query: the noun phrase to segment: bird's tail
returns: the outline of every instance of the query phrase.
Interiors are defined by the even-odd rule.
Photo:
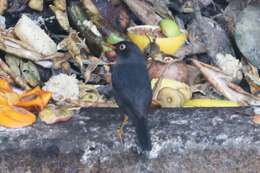
[[[137,120],[135,124],[136,124],[135,131],[136,129],[137,138],[139,142],[140,146],[142,149],[142,150],[146,151],[150,151],[152,148],[151,139],[149,131],[147,124],[147,120],[143,117]]]

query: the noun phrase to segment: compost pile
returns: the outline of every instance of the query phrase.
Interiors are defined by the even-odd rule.
[[[145,56],[153,90],[153,107],[216,107],[260,105],[260,80],[259,76],[260,60],[260,24],[259,20],[260,12],[260,2],[249,0],[178,0],[174,1],[160,0],[101,0],[0,0],[0,48],[1,52],[0,61],[0,126],[15,128],[31,125],[36,121],[36,114],[43,121],[48,124],[65,121],[75,115],[74,111],[82,107],[117,107],[113,97],[113,91],[111,85],[110,67],[116,60],[116,54],[112,48],[112,45],[124,40],[133,41],[141,50]]]

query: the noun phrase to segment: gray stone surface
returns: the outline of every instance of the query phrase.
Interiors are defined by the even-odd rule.
[[[251,108],[218,108],[214,109],[160,109],[151,111],[149,115],[153,145],[153,149],[150,153],[140,154],[136,147],[134,130],[130,122],[126,128],[125,133],[124,145],[116,138],[115,132],[120,120],[118,109],[85,109],[78,115],[68,122],[49,126],[40,122],[30,127],[22,129],[8,129],[0,128],[0,173],[30,173],[87,173],[91,172],[96,173],[188,173],[212,173],[210,172],[225,173],[255,173],[259,172],[260,158],[260,127],[252,123],[250,117],[238,114],[237,111],[242,112],[250,112]]]
[[[202,16],[199,14],[197,14],[196,18],[188,27],[189,39],[192,40],[196,41],[198,37],[200,42],[201,41],[205,46],[207,50],[207,52],[211,59],[214,64],[218,64],[217,63],[216,55],[220,53],[224,55],[226,54],[230,54],[234,56],[234,51],[229,38],[226,32],[217,22],[210,18]]]
[[[260,2],[257,2],[245,8],[240,14],[238,18],[238,20],[236,24],[235,39],[238,47],[243,54],[249,61],[251,63],[259,69],[260,69],[260,58],[259,60],[260,54],[260,43],[259,45],[260,39]]]

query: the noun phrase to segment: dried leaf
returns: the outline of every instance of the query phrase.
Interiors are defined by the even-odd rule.
[[[34,87],[38,85],[39,85],[40,81],[40,75],[36,66],[31,61],[25,62],[21,59],[9,54],[8,53],[5,57],[6,62],[13,73],[26,81],[30,86]]]
[[[9,54],[6,54],[5,56],[5,60],[7,64],[12,71],[16,75],[21,77],[22,76],[21,74],[20,67],[19,69],[22,60],[18,58],[13,55]]]
[[[56,0],[55,0],[56,4],[54,3],[56,5],[49,5],[50,9],[54,12],[57,20],[60,25],[65,31],[69,31],[70,27],[68,16],[65,10],[62,10],[65,8],[66,9],[66,5],[61,2],[57,2],[57,0]],[[64,5],[65,7],[63,7]],[[61,0],[58,0],[59,1]]]
[[[24,89],[30,89],[30,88],[27,84],[25,80],[19,76],[18,76],[14,73],[13,72],[9,67],[4,61],[0,59],[0,69],[2,70],[9,75],[10,75],[17,85],[18,85]]]
[[[22,76],[27,82],[30,86],[34,87],[40,84],[40,75],[37,68],[34,63],[33,63],[30,61],[26,62],[22,62],[20,68],[22,75]]]
[[[258,71],[258,69],[254,66],[244,60],[243,62],[242,60],[243,64],[243,71],[245,78],[248,83],[250,87],[250,91],[253,93],[258,93],[256,92],[260,91],[260,79]]]
[[[240,103],[242,105],[259,105],[260,103],[260,98],[258,98],[245,91],[239,86],[230,82],[232,78],[226,75],[219,69],[213,66],[206,64],[194,59],[192,59],[192,63],[199,69],[211,85],[228,99],[232,101]]]

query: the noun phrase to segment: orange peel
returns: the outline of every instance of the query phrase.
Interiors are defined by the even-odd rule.
[[[36,121],[36,116],[32,113],[29,111],[40,111],[44,109],[44,108],[48,103],[52,96],[52,93],[47,91],[42,90],[39,86],[31,90],[25,92],[21,94],[14,92],[9,84],[9,83],[2,79],[0,79],[0,126],[6,127],[9,128],[19,128],[31,125],[32,124]]]
[[[19,128],[31,125],[36,121],[36,116],[32,113],[22,108],[6,106],[0,106],[0,125],[9,128]]]

